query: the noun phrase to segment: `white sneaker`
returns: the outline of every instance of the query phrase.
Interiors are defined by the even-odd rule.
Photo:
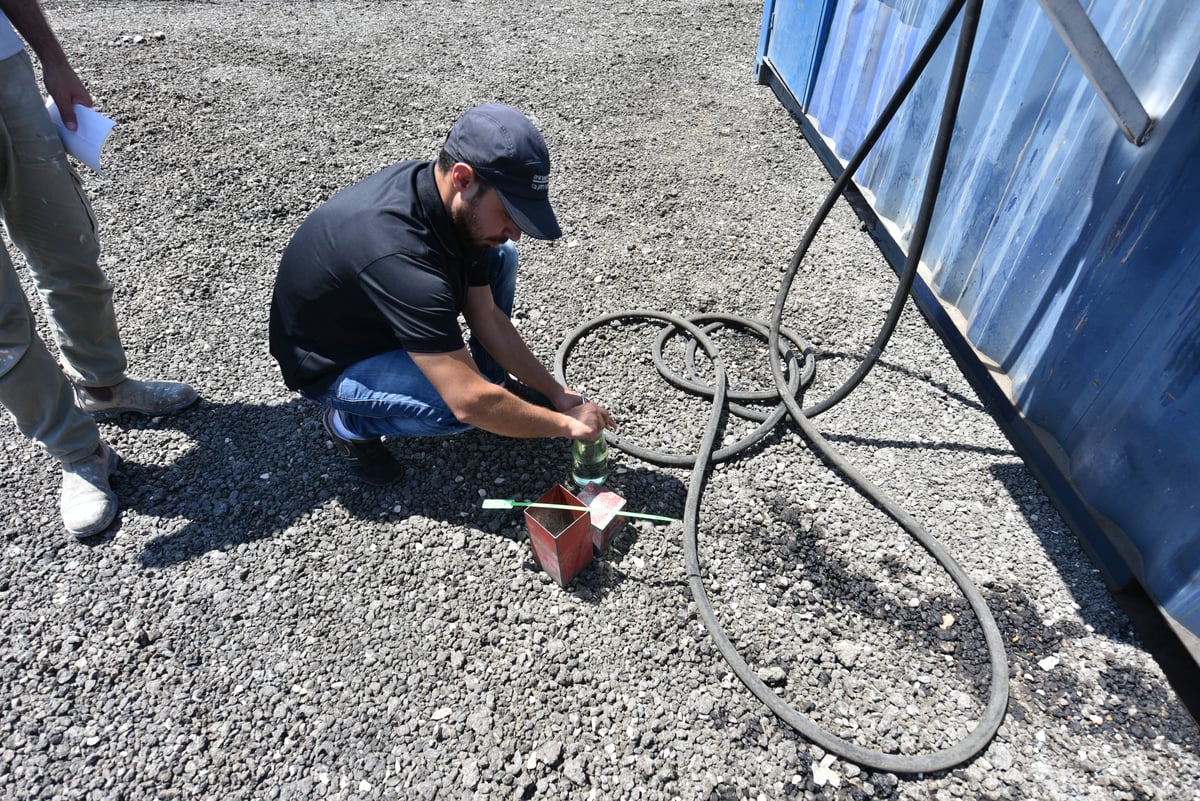
[[[143,381],[131,378],[127,378],[112,387],[86,387],[74,385],[76,403],[80,408],[98,418],[112,417],[127,412],[152,416],[175,413],[194,404],[200,398],[195,390],[187,384],[168,381]]]
[[[110,473],[119,465],[119,457],[103,440],[92,455],[80,460],[63,464],[63,478],[60,502],[60,512],[66,529],[77,538],[85,538],[101,532],[110,526],[116,516],[118,508],[117,498],[109,483]]]

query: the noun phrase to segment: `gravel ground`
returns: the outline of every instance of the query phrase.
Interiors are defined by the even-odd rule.
[[[778,279],[830,180],[777,100],[751,77],[761,6],[749,0],[679,0],[650,4],[462,0],[458,2],[130,2],[49,2],[48,13],[102,110],[119,121],[105,152],[105,176],[84,175],[99,217],[133,373],[191,381],[205,401],[179,417],[102,424],[126,464],[115,481],[125,509],[112,533],[80,545],[59,527],[56,466],[6,422],[0,430],[2,492],[0,798],[1107,799],[1198,799],[1197,729],[1066,527],[919,315],[910,308],[882,363],[859,391],[818,421],[825,434],[945,543],[983,591],[1007,643],[1012,682],[1008,714],[991,746],[971,762],[934,776],[881,774],[825,754],[771,715],[732,674],[704,631],[685,583],[680,526],[634,521],[565,591],[534,565],[519,514],[479,510],[481,497],[536,498],[567,474],[568,443],[509,440],[481,433],[392,444],[407,465],[404,481],[386,491],[361,487],[344,475],[310,405],[285,390],[266,348],[267,305],[278,255],[304,216],[338,189],[404,157],[432,157],[453,118],[479,101],[511,102],[538,121],[554,156],[553,194],[566,235],[559,243],[523,242],[517,323],[547,362],[575,325],[618,307],[768,316]],[[764,444],[714,470],[701,514],[700,554],[717,613],[745,657],[787,701],[836,733],[863,746],[913,754],[947,746],[971,728],[987,697],[987,661],[979,626],[943,570],[809,453],[793,427],[779,427]],[[822,350],[813,401],[846,377],[880,325],[895,279],[846,207],[828,223],[790,297],[787,323]],[[685,452],[696,446],[707,405],[666,386],[648,362],[654,323],[607,327],[581,343],[567,368],[574,382],[610,404],[632,442]],[[613,484],[635,510],[680,517],[688,474],[615,454]],[[770,386],[756,341],[725,334],[735,386]]]

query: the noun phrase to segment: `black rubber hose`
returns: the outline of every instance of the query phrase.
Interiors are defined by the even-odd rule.
[[[933,536],[831,446],[809,420],[847,396],[873,368],[895,328],[913,282],[938,195],[980,15],[981,0],[952,0],[887,107],[838,179],[796,251],[778,294],[767,334],[768,356],[780,404],[753,433],[726,449],[716,450],[724,410],[730,409],[727,374],[718,350],[707,334],[721,325],[742,326],[761,336],[762,324],[729,315],[683,318],[662,312],[643,310],[618,311],[589,321],[569,334],[556,354],[555,367],[559,380],[566,383],[566,361],[577,342],[595,327],[616,320],[658,319],[669,326],[655,341],[655,365],[671,384],[712,398],[710,416],[696,455],[667,454],[639,447],[606,432],[611,445],[655,464],[693,466],[683,520],[685,561],[689,585],[702,619],[720,652],[746,686],[778,717],[804,736],[828,751],[869,768],[907,774],[933,772],[952,768],[978,754],[990,743],[1002,721],[1008,698],[1007,657],[999,630],[986,603],[965,572]],[[820,456],[915,539],[941,564],[963,592],[983,630],[991,664],[990,698],[977,725],[958,743],[940,751],[918,755],[900,755],[864,748],[837,736],[786,704],[762,681],[732,645],[715,614],[703,586],[697,546],[700,504],[711,466],[719,457],[728,459],[753,444],[788,413]],[[924,194],[904,270],[884,324],[867,357],[844,385],[810,410],[801,409],[799,400],[812,378],[812,347],[781,327],[783,309],[798,267],[830,210],[923,71],[965,4],[966,8],[938,133],[931,156]],[[661,358],[662,342],[678,331],[691,336],[687,360],[693,376],[685,380],[668,369]],[[711,362],[713,376],[711,386],[696,379],[693,355],[698,346]],[[804,354],[804,369],[797,364],[794,348],[782,345],[784,338]],[[746,393],[739,400],[764,400],[762,393]],[[715,320],[703,329],[698,323]]]
[[[804,410],[807,417],[815,417],[837,404],[852,392],[874,367],[893,333],[914,281],[932,214],[933,204],[939,191],[944,155],[939,160],[936,147],[948,148],[957,115],[957,99],[961,92],[977,25],[973,25],[968,37],[965,20],[959,43],[959,54],[965,41],[967,48],[965,55],[956,58],[935,144],[935,154],[931,159],[929,178],[933,178],[936,170],[936,182],[927,179],[924,198],[915,226],[909,255],[886,319],[870,349],[852,376],[840,387],[820,402]],[[951,0],[927,40],[876,121],[850,159],[815,215],[795,252],[781,283],[772,317],[782,320],[783,307],[799,265],[807,253],[819,230],[858,169],[881,137],[935,54],[967,0]]]

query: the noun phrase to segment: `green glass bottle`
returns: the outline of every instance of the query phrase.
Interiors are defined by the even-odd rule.
[[[575,483],[582,488],[588,484],[604,484],[608,477],[608,447],[602,432],[596,440],[574,440],[572,447],[572,477]]]

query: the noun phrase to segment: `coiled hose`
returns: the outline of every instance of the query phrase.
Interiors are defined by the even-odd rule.
[[[566,363],[576,344],[596,327],[620,320],[658,320],[668,324],[654,342],[653,360],[663,378],[678,388],[712,398],[709,419],[698,451],[694,454],[669,454],[644,448],[606,432],[608,443],[635,457],[663,466],[692,467],[683,521],[684,554],[689,586],[705,626],[736,675],[774,714],[806,738],[830,752],[868,768],[906,774],[935,772],[959,765],[985,749],[1001,724],[1009,696],[1007,658],[1000,632],[982,596],[961,567],[928,531],[844,458],[823,437],[810,420],[848,396],[873,368],[895,329],[916,274],[941,183],[979,19],[982,0],[952,0],[882,113],[834,184],[795,252],[778,291],[769,325],[730,315],[704,315],[687,318],[651,310],[620,310],[589,321],[568,334],[555,356],[556,377],[566,385]],[[834,735],[784,702],[760,679],[733,646],[716,617],[703,585],[697,547],[699,511],[711,465],[735,456],[761,440],[787,414],[822,458],[923,546],[941,564],[963,592],[984,633],[991,665],[990,698],[978,723],[960,742],[938,752],[902,756],[865,748]],[[823,401],[803,410],[798,402],[816,372],[812,346],[781,325],[785,304],[798,268],[830,211],[925,69],[965,5],[965,11],[923,195],[903,271],[886,320],[865,358],[847,381]],[[768,340],[768,358],[776,388],[775,392],[730,393],[721,355],[707,334],[723,326],[743,327]],[[753,431],[731,446],[717,448],[722,416],[725,410],[762,423]],[[686,358],[692,377],[681,377],[667,366],[661,353],[665,340],[682,333],[690,337]],[[699,347],[711,364],[712,383],[697,380],[693,356]],[[769,414],[746,408],[737,402],[780,400],[780,404]]]

